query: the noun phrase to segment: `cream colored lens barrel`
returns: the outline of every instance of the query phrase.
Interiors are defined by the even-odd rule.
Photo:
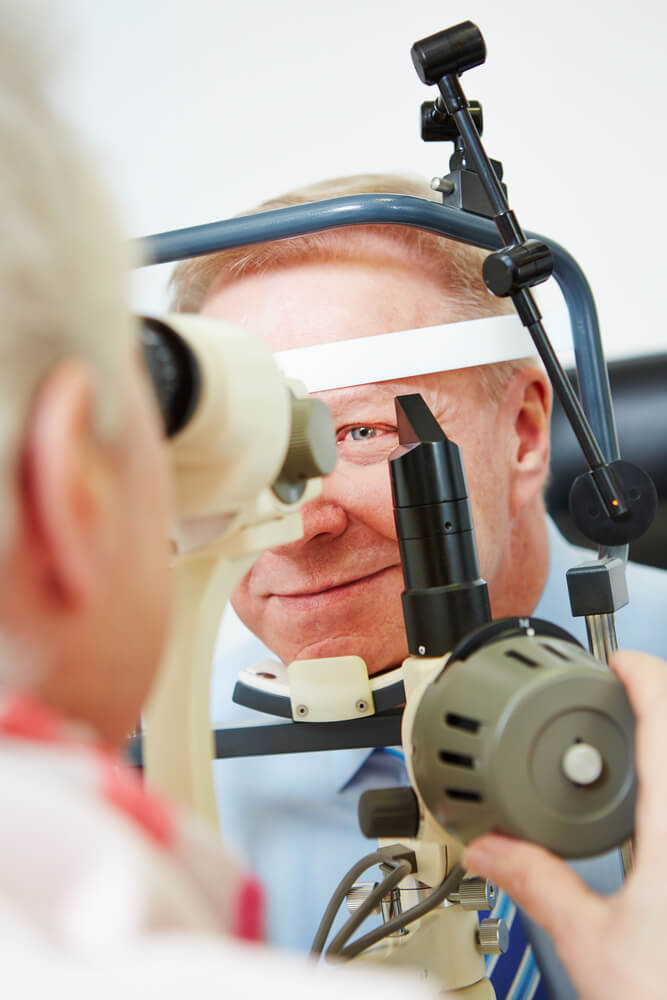
[[[173,481],[173,515],[180,541],[175,567],[175,603],[169,644],[145,715],[144,760],[147,781],[214,823],[217,819],[211,765],[214,750],[210,721],[210,680],[215,640],[224,607],[238,581],[264,549],[291,542],[302,535],[299,507],[319,493],[319,477],[331,471],[336,458],[335,434],[330,413],[321,401],[298,397],[303,388],[289,383],[263,341],[241,328],[204,317],[175,314],[153,321],[154,346],[165,328],[187,345],[189,383],[186,418],[169,439]],[[168,356],[160,371],[172,388],[181,373]]]
[[[170,440],[174,485],[174,517],[191,519],[235,512],[278,477],[287,453],[291,426],[291,398],[285,377],[277,366],[269,349],[261,339],[238,326],[198,315],[170,314],[160,319],[181,336],[192,348],[200,370],[199,396],[194,413],[183,429]]]

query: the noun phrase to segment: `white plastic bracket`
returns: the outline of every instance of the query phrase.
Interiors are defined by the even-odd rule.
[[[363,659],[357,656],[337,657],[294,661],[288,665],[288,680],[293,720],[307,722],[323,722],[350,719],[373,715],[375,711],[374,701],[366,665]]]

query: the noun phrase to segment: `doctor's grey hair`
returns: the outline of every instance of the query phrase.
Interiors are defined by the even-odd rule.
[[[112,434],[119,422],[119,378],[126,362],[133,325],[127,308],[127,254],[108,205],[95,176],[69,129],[46,96],[52,76],[46,45],[36,46],[34,35],[44,35],[43,21],[36,25],[14,4],[1,0],[0,7],[0,295],[3,319],[0,331],[0,553],[8,541],[16,511],[17,459],[31,400],[41,380],[60,360],[75,356],[89,361],[99,385],[96,416],[99,433]]]

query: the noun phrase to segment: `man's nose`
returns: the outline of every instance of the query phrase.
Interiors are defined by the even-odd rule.
[[[348,515],[342,506],[335,500],[323,496],[319,496],[305,505],[301,510],[303,525],[303,537],[278,548],[283,552],[294,551],[306,545],[316,539],[323,541],[333,540],[343,534],[348,524]]]

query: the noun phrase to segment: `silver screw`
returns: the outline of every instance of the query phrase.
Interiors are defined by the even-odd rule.
[[[433,177],[430,182],[430,186],[432,190],[440,192],[444,194],[451,194],[455,189],[454,183],[443,177]]]
[[[366,701],[361,699],[356,702],[356,710],[360,713],[365,713],[368,709],[368,705]]]
[[[418,652],[421,656],[426,654],[426,648],[423,644],[418,647]]]
[[[492,909],[495,904],[496,896],[495,886],[486,879],[475,877],[462,879],[457,891],[450,894],[448,898],[453,902],[459,902],[464,910],[481,910]]]
[[[296,710],[296,714],[302,717],[307,716],[309,711],[308,707],[302,704],[297,706]]]
[[[491,955],[498,955],[506,952],[509,945],[509,932],[506,924],[502,919],[492,918],[487,918],[480,923],[476,933],[479,950],[484,954]]]
[[[345,897],[348,909],[351,915],[355,912],[377,886],[378,882],[364,882],[355,884]],[[375,913],[380,913],[380,904],[378,904],[372,912]]]

